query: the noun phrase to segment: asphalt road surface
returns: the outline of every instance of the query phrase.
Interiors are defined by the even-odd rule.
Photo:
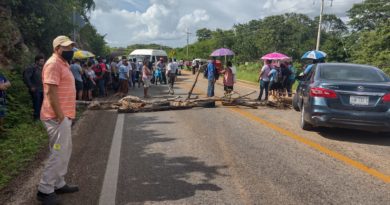
[[[257,109],[218,106],[217,108],[198,108],[190,110],[129,114],[119,114],[114,111],[87,111],[74,127],[73,141],[74,147],[66,181],[80,185],[80,193],[59,196],[63,204],[82,205],[90,204],[222,204],[390,204],[390,135],[340,129],[320,129],[313,132],[302,131],[299,127],[299,113],[288,109],[283,110],[264,107]],[[16,186],[15,191],[5,204],[38,204],[35,200],[36,187],[42,169],[42,165],[37,168]],[[195,76],[184,72],[176,86],[176,95],[186,96]],[[234,89],[243,94],[257,89],[257,86],[238,82]],[[166,86],[159,85],[151,88],[153,97],[166,97],[168,90]],[[206,92],[207,81],[201,78],[194,94],[203,96]],[[129,94],[141,96],[142,89],[130,90]],[[222,96],[223,87],[216,85],[216,96]],[[257,94],[250,96],[256,98]]]

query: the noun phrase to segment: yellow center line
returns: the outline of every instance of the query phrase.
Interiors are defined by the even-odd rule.
[[[259,123],[269,128],[282,134],[295,140],[308,146],[337,160],[341,161],[347,165],[354,167],[368,174],[377,178],[386,183],[390,183],[390,176],[380,172],[379,171],[350,158],[344,155],[337,152],[331,150],[311,140],[300,136],[292,132],[282,128],[276,125],[250,113],[246,111],[239,108],[229,108],[230,111],[237,113],[249,119]],[[195,88],[194,91],[196,90],[197,93],[205,93]],[[188,88],[188,86],[183,84],[184,87]]]
[[[236,108],[230,108],[230,110],[248,118],[276,131],[284,135],[293,139],[309,146],[316,150],[341,161],[348,165],[352,166],[377,178],[387,183],[390,183],[390,176],[384,174],[359,162],[352,159],[346,156],[331,150],[313,141],[306,138],[300,136],[290,131],[283,129],[276,125],[258,117],[246,111]]]

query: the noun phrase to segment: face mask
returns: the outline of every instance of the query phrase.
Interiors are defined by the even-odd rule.
[[[71,61],[73,57],[74,51],[62,51],[61,55],[65,60],[69,62],[70,61]]]

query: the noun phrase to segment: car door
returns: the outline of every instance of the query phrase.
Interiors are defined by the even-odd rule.
[[[301,100],[301,106],[309,101],[310,93],[310,85],[313,81],[314,83],[314,78],[317,66],[318,65],[313,65],[313,66],[310,72],[306,75],[301,83],[301,88],[300,92]]]

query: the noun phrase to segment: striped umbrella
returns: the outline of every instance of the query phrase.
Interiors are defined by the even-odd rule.
[[[322,59],[326,58],[327,54],[325,52],[316,50],[311,50],[313,51],[309,51],[304,54],[301,58],[302,59],[311,59],[315,60]]]

